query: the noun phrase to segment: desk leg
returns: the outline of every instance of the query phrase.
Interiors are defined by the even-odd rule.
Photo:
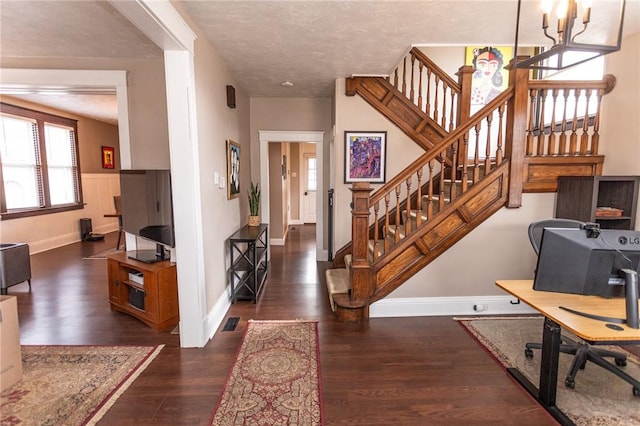
[[[561,327],[549,318],[545,318],[543,333],[539,390],[539,399],[544,405],[551,406],[555,406],[556,398],[558,369],[559,357],[559,351],[561,340]]]
[[[549,318],[545,318],[543,329],[541,363],[539,383],[539,388],[536,389],[535,385],[529,381],[517,368],[508,368],[507,371],[562,425],[566,425],[570,426],[575,424],[555,405],[556,400],[559,354],[561,339],[561,327]]]

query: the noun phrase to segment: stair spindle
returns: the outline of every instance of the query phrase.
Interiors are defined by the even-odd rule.
[[[410,100],[415,103],[415,99],[414,94],[415,94],[414,87],[414,77],[415,61],[415,57],[412,53],[411,56],[411,77]]]
[[[578,103],[580,95],[578,89],[573,90],[575,100],[574,107],[574,111],[571,129],[572,132],[570,138],[570,154],[575,155],[578,153],[577,140],[578,116],[577,118],[578,110]]]
[[[407,68],[406,61],[407,63],[407,58],[405,57],[402,62],[403,67],[402,86],[402,94],[407,97]]]
[[[430,160],[428,164],[429,170],[428,191],[427,202],[427,220],[430,220],[433,214],[433,201],[434,189],[433,185],[434,171],[435,163],[434,165],[434,160]]]
[[[424,110],[422,94],[423,92],[422,83],[423,63],[419,61],[419,77],[418,98],[418,102],[417,104],[421,110]]]
[[[491,131],[493,118],[493,114],[489,114],[486,118],[487,124],[486,134],[487,134],[485,147],[485,151],[484,168],[485,176],[489,174],[490,170],[491,160]]]
[[[592,91],[591,89],[587,89],[585,95],[586,95],[586,99],[583,117],[583,126],[580,145],[580,154],[585,155],[589,153],[589,108],[589,104],[591,99]]]
[[[395,236],[394,241],[396,245],[399,241],[399,233],[398,231],[401,224],[400,205],[401,185],[397,185],[395,190],[396,194],[396,199],[395,210],[396,214],[395,219]]]
[[[378,256],[378,252],[377,248],[379,244],[379,226],[378,222],[379,204],[380,203],[376,202],[373,207],[374,209],[374,218],[373,222],[374,226],[374,235],[373,239],[374,243],[373,258],[374,262],[376,260]]]
[[[498,109],[498,113],[499,121],[497,141],[496,156],[496,166],[501,165],[503,158],[503,136],[504,118],[504,114],[506,110],[506,104],[502,104]]]
[[[411,178],[407,178],[405,182],[407,190],[406,206],[405,219],[404,217],[405,223],[405,238],[411,231],[411,215],[410,217],[411,209]]]
[[[604,94],[604,90],[597,90],[597,99],[596,112],[593,125],[593,130],[591,151],[591,155],[598,155],[599,149],[599,137],[600,115],[600,109],[602,98]]]
[[[480,140],[481,122],[477,122],[479,123],[474,126],[475,134],[475,143],[474,152],[473,165],[474,169],[473,174],[473,181],[474,183],[478,182],[480,177],[479,174],[480,171],[479,166],[480,162],[479,157],[479,144]]]
[[[383,252],[386,253],[389,249],[389,245],[390,223],[390,195],[388,192],[385,196],[385,226],[383,238],[383,244],[384,248]]]
[[[530,91],[530,104],[529,111],[531,111],[529,114],[527,128],[526,145],[525,154],[529,156],[533,155],[534,149],[533,150],[534,140],[534,122],[535,118],[533,112],[536,111],[536,108],[538,96],[538,89],[534,89]]]
[[[557,89],[552,89],[552,110],[550,126],[550,133],[547,151],[546,150],[547,155],[556,155],[556,143],[555,145],[556,139],[556,109],[558,93]]]
[[[417,170],[417,186],[416,209],[416,228],[419,227],[422,221],[422,183],[423,169],[422,167]]]
[[[546,144],[546,136],[544,120],[545,120],[545,113],[547,90],[540,90],[540,114],[538,124],[538,130],[539,134],[538,139],[536,154],[540,156],[544,155],[544,148]]]
[[[567,137],[566,133],[567,129],[567,91],[563,90],[562,92],[563,98],[563,114],[561,126],[561,131],[559,143],[559,155],[565,155],[568,153],[567,148]]]

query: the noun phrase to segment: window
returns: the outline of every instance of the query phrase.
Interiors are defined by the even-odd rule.
[[[579,120],[583,120],[585,116],[590,118],[594,116],[598,110],[598,94],[594,91],[589,97],[586,90],[582,90],[578,91],[570,90],[565,95],[564,91],[560,91],[555,102],[555,108],[550,107],[545,109],[544,121],[545,125],[550,125],[552,120],[556,123],[560,123],[565,116],[570,121],[576,116]],[[553,72],[545,71],[543,74],[543,80],[602,80],[604,73],[604,57],[600,56],[581,64],[567,68],[567,69]],[[548,105],[552,105],[554,100],[551,92],[547,92],[545,101]],[[568,52],[566,55],[571,59],[580,53]]]
[[[2,183],[0,202],[2,219],[8,219],[83,208],[82,200],[77,143],[77,121],[70,119],[6,104],[0,102],[0,179]]]
[[[307,191],[316,191],[317,187],[316,161],[316,157],[306,157],[307,167]]]

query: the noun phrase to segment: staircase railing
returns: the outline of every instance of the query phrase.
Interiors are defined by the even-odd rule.
[[[372,261],[385,254],[402,239],[409,238],[436,212],[445,210],[447,205],[464,193],[484,176],[502,163],[504,156],[505,143],[504,136],[506,128],[505,111],[513,93],[513,89],[508,89],[483,108],[464,124],[460,126],[448,137],[428,152],[424,154],[372,194],[367,201],[373,223],[382,223],[382,226],[374,228]],[[417,197],[411,197],[413,187],[417,192]],[[446,158],[451,158],[451,165],[447,165]],[[412,204],[412,198],[418,201]]]
[[[454,107],[456,97],[470,90],[470,77],[460,88],[450,79],[432,76],[441,72],[429,59],[425,60],[413,49],[389,79],[407,98],[422,108],[425,114],[448,128],[449,134],[372,194],[368,183],[355,183],[351,189],[353,193],[351,248],[345,247],[339,251],[352,253],[350,304],[364,307],[401,284],[391,286],[387,276],[384,289],[377,288],[378,273],[398,256],[409,256],[409,246],[423,244],[426,232],[439,233],[438,228],[429,223],[436,214],[460,214],[460,199],[487,175],[503,176],[508,185],[508,197],[501,201],[508,207],[519,207],[528,171],[536,161],[550,167],[539,172],[550,176],[566,174],[567,169],[583,161],[592,169],[581,168],[576,174],[601,174],[602,156],[598,155],[601,98],[613,89],[616,79],[608,75],[601,81],[548,81],[530,80],[527,70],[510,70],[509,88],[471,117],[452,128],[452,123],[461,118],[460,107]],[[422,92],[424,79],[432,79],[439,88],[434,92]],[[475,191],[466,199],[477,197]],[[446,115],[437,111],[450,111]],[[484,183],[478,187],[482,193]]]
[[[470,79],[471,67],[462,67],[458,74],[461,81],[457,82],[415,46],[400,62],[388,78],[389,82],[408,99],[421,109],[426,115],[432,119],[448,132],[454,131],[455,125],[469,117],[469,103],[463,99],[470,97],[470,85],[466,85],[462,81],[462,77],[465,70]],[[464,86],[468,86],[468,93],[465,97]],[[466,105],[465,110],[460,110],[461,105]]]

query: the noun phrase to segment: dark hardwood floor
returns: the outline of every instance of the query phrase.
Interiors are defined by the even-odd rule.
[[[427,425],[440,424],[543,425],[555,423],[451,317],[434,317],[374,319],[365,324],[346,324],[337,322],[330,311],[323,275],[328,264],[315,262],[314,225],[292,228],[285,247],[273,247],[268,279],[258,303],[238,302],[231,307],[228,316],[242,318],[234,332],[218,331],[210,342],[202,349],[180,349],[178,335],[154,331],[135,318],[109,310],[106,260],[88,260],[82,258],[115,245],[117,233],[109,234],[104,242],[82,242],[32,256],[32,293],[25,283],[10,288],[9,293],[18,297],[22,345],[46,344],[101,345],[131,344],[166,345],[160,354],[119,399],[102,420],[100,425],[158,425],[207,425],[237,350],[248,319],[316,319],[319,323],[322,393],[325,425]]]

